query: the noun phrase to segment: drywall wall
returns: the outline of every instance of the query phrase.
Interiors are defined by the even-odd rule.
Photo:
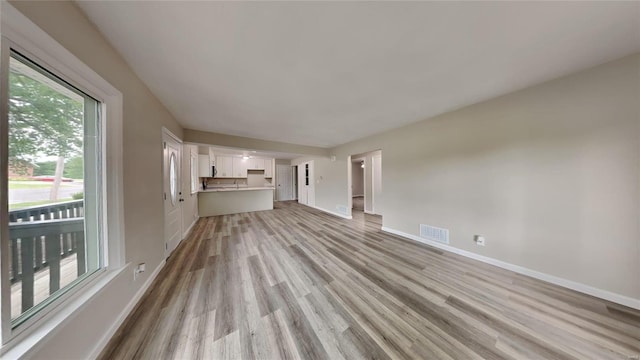
[[[361,167],[361,161],[352,162],[352,180],[351,178],[352,186],[352,196],[364,196],[364,168]]]
[[[289,159],[275,159],[275,165],[291,165],[291,160]]]
[[[317,156],[327,156],[328,149],[318,147],[301,145],[243,137],[202,131],[188,129],[184,129],[184,141],[189,142],[203,144],[208,144],[218,146],[224,146],[256,150],[263,150],[277,152]]]
[[[147,271],[134,280],[130,268],[125,271],[68,321],[42,344],[31,357],[38,359],[82,359],[89,358],[96,345],[100,344],[107,332],[157,266],[162,263],[164,255],[162,185],[162,126],[181,137],[184,133],[181,127],[84,15],[73,2],[46,2],[14,1],[10,3],[66,48],[123,93],[123,149],[125,241],[126,262],[135,264],[143,262],[147,263]]]
[[[349,143],[329,151],[336,159],[316,158],[316,206],[332,212],[348,200],[348,156],[378,149],[382,149],[382,184],[394,184],[384,187],[377,206],[385,227],[416,236],[422,223],[450,229],[451,246],[633,299],[640,299],[640,160],[640,55],[636,54],[558,79],[422,121],[418,123]],[[488,239],[485,247],[476,246],[472,239],[474,234],[482,234]],[[307,159],[293,159],[294,164]]]
[[[347,165],[347,161],[346,157],[340,161],[331,161],[331,158],[327,157],[310,156],[292,159],[291,164],[299,167],[298,174],[302,171],[301,164],[309,161],[313,161],[314,170],[313,177],[309,180],[315,183],[314,191],[315,199],[314,207],[331,212],[337,212],[349,216],[351,212],[348,206],[349,202],[347,191],[350,184],[348,177]],[[298,198],[300,198],[300,175],[298,178]],[[340,209],[347,209],[341,213]]]

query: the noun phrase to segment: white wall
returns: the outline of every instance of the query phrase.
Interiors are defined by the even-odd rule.
[[[125,254],[128,265],[146,262],[148,272],[142,273],[134,282],[132,268],[127,269],[84,307],[43,343],[32,356],[37,359],[84,359],[89,357],[96,345],[103,341],[105,335],[157,266],[163,261],[164,255],[162,182],[162,126],[182,138],[183,130],[167,110],[152,94],[125,62],[72,2],[46,2],[12,1],[12,5],[24,14],[90,67],[123,93],[123,149],[125,232]]]
[[[640,55],[636,54],[603,65],[381,134],[356,141],[330,150],[330,155],[336,155],[335,163],[324,157],[316,158],[316,178],[323,177],[316,185],[316,206],[331,211],[348,201],[348,155],[382,149],[382,183],[394,186],[385,186],[378,206],[384,226],[416,236],[421,223],[447,228],[451,230],[451,246],[619,295],[640,304],[640,240]],[[474,234],[486,235],[487,247],[478,247],[472,240]]]

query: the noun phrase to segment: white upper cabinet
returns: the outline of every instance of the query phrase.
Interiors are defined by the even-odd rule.
[[[245,159],[238,157],[234,157],[233,160],[233,176],[231,177],[238,178],[246,178],[247,176],[247,171],[250,159]]]
[[[265,159],[264,162],[264,177],[267,178],[273,178],[273,163],[274,163],[273,159]]]
[[[218,178],[230,178],[234,177],[233,170],[233,158],[230,156],[215,156],[216,171],[217,173],[215,177]]]
[[[213,165],[215,165],[216,173],[215,178],[248,178],[248,170],[264,170],[264,178],[273,178],[274,164],[274,159],[260,159],[256,158],[246,159],[237,156],[227,155],[218,155],[214,157]],[[211,156],[201,155],[198,158],[203,157],[208,159]],[[200,160],[200,168],[205,160]],[[211,171],[211,165],[208,168],[209,174]],[[211,175],[206,175],[206,177],[211,177]]]
[[[249,163],[248,169],[253,170],[261,170],[265,169],[265,160],[263,159],[257,159],[253,158],[248,160],[248,165]]]

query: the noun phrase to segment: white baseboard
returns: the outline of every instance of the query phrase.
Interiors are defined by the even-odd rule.
[[[346,219],[352,219],[352,216],[350,215],[346,215],[335,212],[322,208],[315,206],[313,206],[305,205],[310,207],[324,212],[336,216]]]
[[[382,227],[382,231],[390,233],[432,246],[453,253],[476,260],[518,273],[524,275],[580,292],[632,308],[640,310],[640,299],[635,299],[630,297],[569,280],[544,273],[481,255],[444,244],[426,239],[400,231],[386,227]]]
[[[122,311],[116,320],[104,335],[102,339],[98,343],[94,349],[90,357],[92,359],[96,359],[100,354],[117,331],[140,300],[167,261],[163,259],[153,272],[123,310]]]
[[[193,228],[196,222],[198,221],[199,217],[196,217],[188,228],[183,234],[183,239],[185,239],[189,234]]]

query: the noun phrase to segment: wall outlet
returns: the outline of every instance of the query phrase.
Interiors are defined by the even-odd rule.
[[[146,270],[146,263],[139,263],[134,269],[134,280],[136,279],[138,275]]]
[[[480,235],[474,235],[474,240],[478,246],[485,246],[485,240],[484,236]]]

